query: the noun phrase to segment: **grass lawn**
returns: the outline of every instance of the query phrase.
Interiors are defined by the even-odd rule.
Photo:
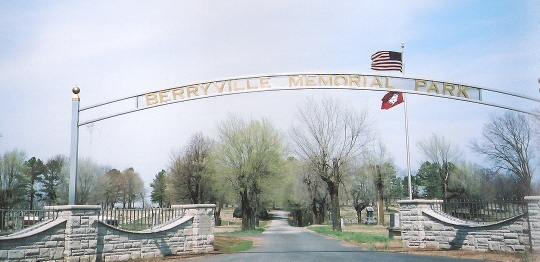
[[[307,227],[307,228],[316,232],[334,237],[347,242],[357,244],[361,244],[369,250],[388,250],[391,243],[394,246],[401,246],[401,239],[391,239],[383,234],[387,232],[383,227],[379,226],[356,225],[343,227],[341,232],[333,231],[331,225],[314,225]]]
[[[250,239],[245,238],[232,235],[216,235],[214,245],[214,251],[222,253],[227,253],[238,252],[247,250],[253,246],[254,241]]]
[[[401,237],[388,238],[388,232],[385,226],[359,224],[357,223],[346,223],[341,232],[332,231],[332,227],[330,223],[322,225],[313,225],[306,228],[316,232],[345,241],[350,244],[369,250],[376,251],[395,252],[416,254],[425,255],[453,257],[457,258],[512,262],[539,261],[538,254],[518,253],[494,252],[480,252],[461,250],[437,250],[404,248],[402,242]],[[352,210],[346,210],[344,213],[351,216]]]
[[[253,246],[256,238],[255,236],[264,232],[265,228],[269,226],[270,221],[261,220],[258,227],[254,230],[241,230],[241,219],[232,217],[233,208],[225,208],[221,214],[222,224],[223,225],[215,228],[215,235],[214,248],[216,252],[223,253],[239,252],[247,250]]]

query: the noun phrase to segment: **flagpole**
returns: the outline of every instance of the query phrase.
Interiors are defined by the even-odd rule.
[[[403,93],[404,105],[405,128],[406,138],[406,143],[407,165],[408,178],[409,192],[409,199],[411,200],[413,199],[412,194],[412,181],[411,176],[410,157],[409,140],[408,119],[407,106],[408,102],[406,99],[406,95],[407,94]],[[401,45],[402,51],[401,56],[402,54],[402,71],[403,77],[405,74],[404,51],[404,42],[402,42]]]

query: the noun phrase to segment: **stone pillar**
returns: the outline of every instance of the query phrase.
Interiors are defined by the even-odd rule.
[[[528,221],[530,233],[530,238],[532,250],[533,253],[540,253],[540,196],[529,196],[524,198],[528,204]]]
[[[172,208],[184,210],[184,216],[193,216],[192,233],[186,235],[186,251],[196,253],[213,252],[214,239],[215,217],[214,218],[215,204],[195,204],[193,205],[173,205]]]
[[[423,215],[422,210],[431,209],[430,204],[437,204],[442,202],[442,200],[420,200],[401,200],[397,202],[400,206],[402,244],[408,248],[423,248],[430,247],[426,241],[426,230],[425,232],[426,223],[430,224],[427,218]]]
[[[101,208],[99,205],[67,205],[65,206],[48,206],[44,208],[46,209],[59,211],[59,218],[67,219],[66,220],[64,254],[64,261],[96,261],[97,255],[98,221],[98,215]]]

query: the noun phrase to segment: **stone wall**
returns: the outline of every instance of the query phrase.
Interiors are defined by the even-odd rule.
[[[430,205],[440,202],[440,200],[407,200],[397,201],[400,205],[401,227],[402,240],[405,247],[412,248],[441,249],[462,249],[478,251],[502,251],[509,252],[524,251],[532,249],[536,253],[540,252],[539,248],[540,238],[540,197],[526,197],[529,208],[528,213],[502,222],[487,226],[462,221],[432,210]]]
[[[0,238],[0,261],[39,261],[43,260],[52,261],[116,261],[139,258],[146,258],[163,256],[182,253],[196,253],[213,251],[214,233],[214,213],[215,205],[181,205],[172,207],[183,210],[184,216],[170,221],[164,225],[143,231],[128,231],[113,227],[98,221],[99,206],[86,206],[58,206],[46,208],[60,211],[58,219],[38,224],[23,231]]]
[[[213,247],[214,237],[213,233],[214,227],[214,211],[215,205],[176,205],[171,208],[185,209],[184,216],[178,220],[161,227],[150,230],[137,232],[121,230],[104,224],[100,224],[98,235],[98,252],[100,261],[115,261],[139,258],[150,258],[182,253],[201,253],[213,251]],[[196,206],[199,208],[191,208]]]
[[[24,234],[18,234],[18,233],[5,237],[0,237],[0,261],[13,261],[24,260],[29,261],[58,260],[62,261],[64,256],[65,236],[65,220],[59,220],[54,223],[50,222],[47,227],[42,227],[40,231],[36,233]]]
[[[532,196],[524,198],[528,203],[528,211],[529,215],[528,220],[529,226],[531,233],[531,242],[532,248],[534,253],[540,253],[540,196]]]

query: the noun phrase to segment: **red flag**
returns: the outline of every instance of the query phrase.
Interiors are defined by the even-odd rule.
[[[403,102],[404,102],[403,96],[404,95],[400,92],[390,91],[392,92],[388,92],[382,99],[382,104],[381,109],[386,110],[391,108]]]

